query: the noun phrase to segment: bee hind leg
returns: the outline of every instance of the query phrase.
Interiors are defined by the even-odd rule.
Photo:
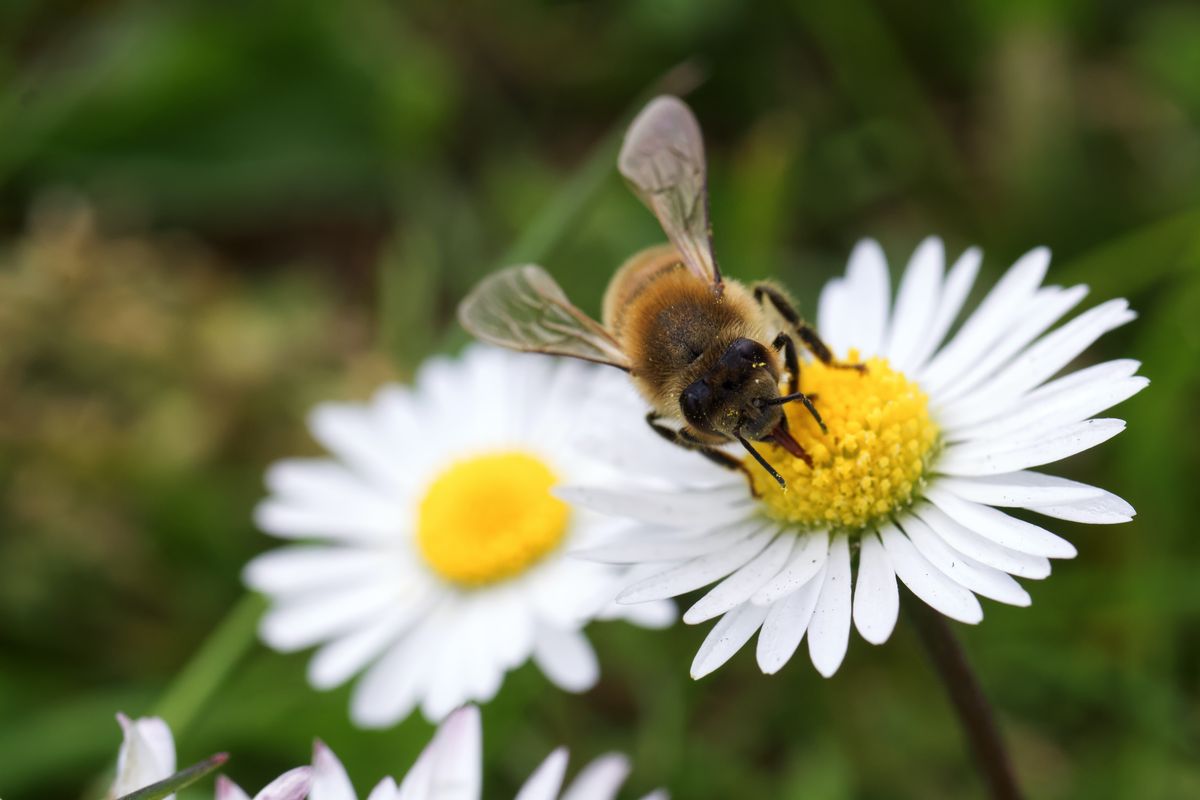
[[[741,460],[730,454],[701,441],[685,430],[677,430],[661,423],[662,416],[654,411],[649,411],[645,418],[648,425],[660,436],[669,442],[686,450],[697,452],[714,463],[727,469],[739,471],[745,475],[752,492],[757,496],[749,470]]]
[[[774,309],[792,326],[803,344],[818,360],[829,367],[841,369],[851,369],[861,372],[866,372],[865,364],[850,364],[836,361],[827,345],[823,342],[815,329],[801,318],[785,295],[780,290],[768,283],[760,283],[753,285],[753,296],[761,306],[768,300]]]

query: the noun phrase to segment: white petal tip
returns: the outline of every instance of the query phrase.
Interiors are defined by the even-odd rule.
[[[1077,548],[1069,543],[1064,542],[1064,547],[1056,548],[1054,552],[1047,553],[1045,557],[1059,559],[1074,559],[1078,554]]]
[[[813,664],[819,674],[826,679],[832,678],[836,674],[841,664],[840,659],[837,663],[829,664]]]
[[[622,605],[636,605],[648,599],[662,599],[660,598],[647,598],[642,596],[645,592],[635,587],[623,590],[615,596],[615,602]]]
[[[859,632],[861,637],[869,644],[877,646],[885,644],[890,637],[891,630],[883,631],[862,630],[860,627]]]

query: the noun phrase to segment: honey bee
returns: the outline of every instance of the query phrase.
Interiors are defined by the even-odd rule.
[[[577,308],[545,270],[535,265],[511,266],[484,279],[461,303],[458,316],[463,326],[481,340],[516,350],[568,356],[610,365],[626,371],[651,408],[645,419],[656,432],[673,443],[698,452],[722,466],[746,471],[742,461],[720,447],[736,440],[784,489],[786,482],[751,442],[773,443],[812,466],[811,458],[790,433],[783,405],[800,401],[824,431],[825,427],[812,399],[800,391],[797,339],[819,360],[831,366],[862,370],[862,366],[836,363],[814,329],[802,321],[784,292],[767,281],[748,286],[722,277],[712,246],[704,146],[698,122],[687,105],[676,97],[662,96],[651,101],[629,125],[617,166],[635,193],[657,217],[671,244],[652,247],[633,256],[612,276],[603,301],[602,325]]]

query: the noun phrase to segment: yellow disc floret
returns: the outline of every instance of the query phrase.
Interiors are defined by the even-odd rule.
[[[768,516],[811,528],[857,529],[911,503],[938,441],[938,430],[928,414],[927,397],[914,382],[889,367],[885,359],[871,358],[865,372],[829,367],[819,363],[805,364],[801,371],[801,390],[815,398],[814,404],[829,429],[824,434],[809,413],[798,401],[785,406],[791,434],[813,459],[813,468],[776,446],[763,444],[760,451],[788,483],[786,491],[749,457],[744,460]]]
[[[503,452],[476,456],[452,464],[434,480],[419,505],[417,539],[420,551],[431,568],[445,579],[472,588],[510,578],[526,570],[559,545],[567,530],[569,506],[551,494],[551,489],[559,480],[543,460],[523,452]]]

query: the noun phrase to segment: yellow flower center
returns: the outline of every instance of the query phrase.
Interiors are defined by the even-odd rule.
[[[501,452],[473,457],[454,463],[436,478],[420,503],[417,536],[420,551],[433,570],[447,580],[469,587],[486,585],[520,574],[558,546],[566,533],[570,506],[552,495],[550,490],[559,480],[543,460],[523,452]]]
[[[866,372],[831,368],[819,363],[805,364],[801,371],[801,390],[815,398],[814,403],[829,431],[823,434],[809,412],[798,402],[785,406],[791,434],[813,459],[813,468],[776,445],[761,444],[760,451],[789,484],[785,491],[749,456],[745,460],[754,487],[769,516],[809,528],[857,529],[911,503],[938,441],[938,428],[929,417],[927,397],[914,382],[889,367],[886,359],[869,359]],[[857,361],[858,355],[852,351],[850,359]]]

